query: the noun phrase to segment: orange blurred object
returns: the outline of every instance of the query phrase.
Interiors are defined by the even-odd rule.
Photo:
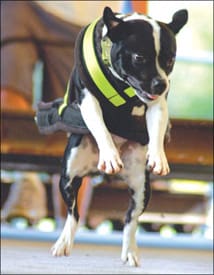
[[[5,110],[12,111],[17,110],[28,111],[32,110],[32,108],[29,102],[17,91],[4,88],[6,89],[1,89],[1,110]]]
[[[147,14],[148,10],[148,1],[144,1],[136,0],[137,1],[132,0],[132,4],[133,10],[140,13]]]

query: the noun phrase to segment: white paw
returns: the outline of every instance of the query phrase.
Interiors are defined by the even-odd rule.
[[[126,251],[122,252],[121,259],[125,265],[126,262],[127,264],[128,262],[129,266],[139,266],[139,261],[137,253],[137,251],[133,250],[128,250],[130,251]]]
[[[147,155],[148,163],[147,161],[147,166],[150,171],[154,174],[163,176],[168,174],[170,171],[167,159],[164,151],[156,152],[149,151]]]
[[[64,239],[60,240],[60,238],[54,245],[51,249],[52,255],[55,256],[69,256],[71,253],[72,247],[72,243],[67,241]]]
[[[98,169],[108,174],[115,174],[121,171],[121,170],[124,166],[124,165],[117,151],[111,150],[107,151],[106,149],[104,152],[100,152],[99,162],[98,165]]]

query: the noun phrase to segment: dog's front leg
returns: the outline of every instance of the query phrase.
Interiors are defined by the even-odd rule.
[[[164,95],[158,102],[154,102],[148,107],[146,115],[147,125],[149,135],[148,154],[148,165],[152,172],[159,175],[165,175],[169,173],[169,167],[167,159],[165,154],[164,147],[164,139],[168,123],[168,109],[166,100]]]
[[[119,172],[123,166],[123,164],[121,160],[117,149],[116,148],[111,135],[106,126],[104,122],[102,110],[98,101],[87,89],[83,89],[84,97],[80,105],[81,113],[86,124],[96,141],[99,149],[99,158],[98,169],[107,173],[111,174]]]

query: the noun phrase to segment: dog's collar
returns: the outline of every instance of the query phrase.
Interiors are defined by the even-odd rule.
[[[134,90],[131,86],[123,90],[124,96],[118,92],[112,84],[106,77],[99,63],[95,48],[94,38],[94,34],[95,28],[100,18],[91,23],[87,28],[84,34],[82,48],[84,61],[89,74],[93,81],[104,96],[116,107],[126,104],[126,97],[132,98],[136,95]],[[104,39],[102,43],[102,56],[104,64],[110,64],[111,60],[110,59],[110,50],[111,46],[109,41]]]

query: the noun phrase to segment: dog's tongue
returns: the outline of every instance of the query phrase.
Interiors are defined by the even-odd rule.
[[[146,93],[147,97],[153,100],[157,99],[158,97],[158,95],[153,95]]]

